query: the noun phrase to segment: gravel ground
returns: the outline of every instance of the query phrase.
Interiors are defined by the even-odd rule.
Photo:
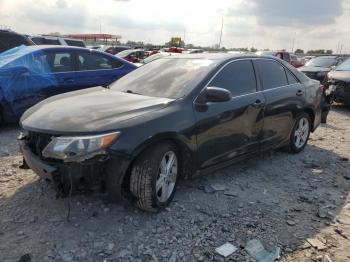
[[[165,211],[156,214],[144,213],[129,205],[120,205],[105,203],[102,196],[96,195],[72,197],[70,201],[70,220],[67,221],[68,199],[56,199],[54,191],[49,183],[38,180],[32,171],[19,169],[21,159],[16,140],[19,130],[18,126],[5,126],[0,129],[0,262],[17,261],[22,257],[23,261],[170,261],[256,261],[247,251],[247,242],[252,239],[258,239],[269,252],[280,248],[281,261],[350,261],[350,161],[350,108],[335,106],[329,117],[329,123],[321,127],[311,136],[309,144],[301,154],[295,155],[280,151],[266,154],[208,175],[181,182],[173,202]],[[234,253],[225,259],[216,253],[214,249],[227,242],[232,244],[238,248]],[[309,244],[318,239],[319,250]]]

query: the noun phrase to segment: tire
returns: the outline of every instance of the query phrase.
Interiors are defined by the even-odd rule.
[[[291,152],[294,153],[299,153],[304,150],[304,149],[307,144],[310,135],[311,129],[311,121],[310,116],[306,113],[302,113],[296,120],[291,133],[290,139],[290,143],[289,147]]]
[[[135,202],[137,207],[145,211],[156,212],[165,207],[170,203],[174,195],[178,179],[180,176],[180,170],[179,152],[174,144],[170,143],[162,143],[151,147],[142,153],[135,161],[131,169],[130,186],[130,190],[136,201]],[[170,169],[166,167],[171,165]]]

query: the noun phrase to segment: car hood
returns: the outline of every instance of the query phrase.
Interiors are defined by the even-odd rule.
[[[332,79],[335,80],[346,82],[350,82],[350,71],[331,71],[328,75],[328,76],[331,81]]]
[[[97,87],[63,94],[49,98],[29,109],[23,115],[20,122],[22,127],[27,130],[55,134],[74,134],[95,133],[113,131],[119,128],[121,122],[128,120],[165,107],[172,101],[172,99],[151,97],[134,94],[119,92],[101,87]]]
[[[308,67],[304,66],[297,69],[302,72],[328,72],[332,69],[329,68],[323,67]]]

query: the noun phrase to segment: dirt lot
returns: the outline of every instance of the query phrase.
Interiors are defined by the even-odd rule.
[[[304,152],[298,155],[292,155],[285,152],[276,152],[258,157],[207,176],[188,181],[181,182],[174,200],[170,207],[158,214],[141,213],[135,207],[104,203],[103,197],[96,195],[71,197],[70,221],[66,220],[68,199],[56,199],[54,191],[47,182],[38,180],[32,171],[19,169],[21,158],[15,138],[20,130],[15,126],[8,126],[0,128],[0,261],[18,261],[25,253],[30,255],[32,261],[225,261],[215,252],[215,248],[227,242],[231,243],[238,248],[226,261],[256,261],[253,257],[247,253],[246,245],[248,240],[259,239],[267,250],[272,251],[279,247],[281,251],[281,261],[350,261],[350,163],[348,159],[350,155],[350,108],[336,106],[330,115],[328,124],[321,127],[312,136],[309,144]],[[310,245],[311,239],[318,239],[320,251]]]

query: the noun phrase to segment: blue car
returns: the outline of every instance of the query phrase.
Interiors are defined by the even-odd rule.
[[[51,96],[63,93],[96,86],[106,86],[137,68],[136,66],[124,60],[109,54],[95,50],[92,50],[84,48],[59,46],[21,46],[9,50],[0,54],[0,124],[6,122],[17,122],[26,109]]]

